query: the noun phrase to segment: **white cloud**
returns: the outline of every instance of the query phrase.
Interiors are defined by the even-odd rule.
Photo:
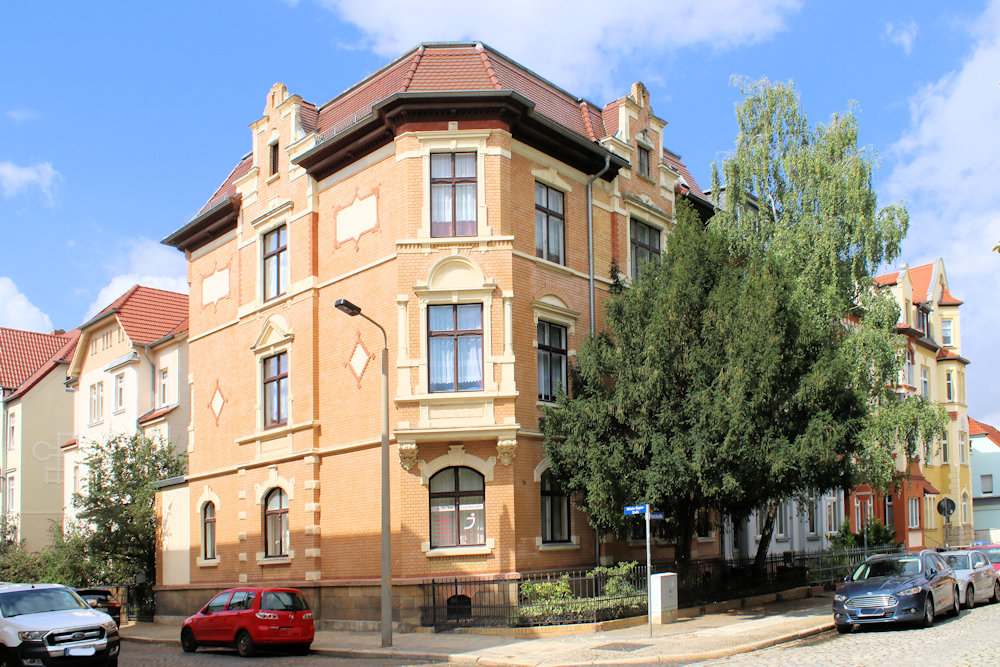
[[[51,205],[53,198],[55,183],[60,176],[50,163],[46,162],[27,167],[19,166],[9,161],[0,161],[0,185],[4,198],[11,198],[25,190],[34,187],[40,189],[47,201]]]
[[[912,266],[943,256],[952,293],[963,301],[961,338],[963,355],[973,362],[968,371],[968,398],[970,416],[1000,425],[1000,386],[991,380],[1000,374],[1000,362],[994,350],[995,331],[1000,330],[1000,310],[995,306],[1000,264],[1000,255],[990,251],[1000,240],[1000,162],[995,158],[1000,151],[1000,69],[1000,0],[993,0],[985,13],[973,23],[969,54],[956,70],[919,90],[911,99],[911,123],[888,155],[895,163],[886,185],[891,198],[904,200],[913,219],[902,259]]]
[[[0,275],[0,326],[34,331],[47,332],[52,331],[53,327],[51,319],[37,307],[31,303],[10,278]]]
[[[116,264],[111,268],[124,268],[123,272],[116,275],[103,287],[88,308],[83,321],[91,318],[136,284],[183,293],[189,293],[186,259],[182,253],[146,238],[139,238],[127,243],[128,248],[122,261]]]
[[[918,33],[918,26],[915,21],[911,21],[904,24],[887,23],[884,35],[891,42],[901,47],[908,56],[911,52]]]
[[[6,116],[13,121],[18,123],[36,119],[38,117],[38,113],[32,109],[21,108],[17,109],[12,109],[5,112]]]
[[[431,0],[404,10],[396,0],[320,0],[322,4],[362,30],[375,53],[392,58],[425,41],[481,40],[577,95],[608,95],[614,71],[627,59],[640,56],[648,60],[687,46],[703,45],[723,50],[762,41],[784,29],[786,16],[798,10],[802,0],[703,0],[699,2],[641,3],[626,11],[608,11],[608,3],[597,0],[560,1],[512,0],[502,5],[464,0]]]

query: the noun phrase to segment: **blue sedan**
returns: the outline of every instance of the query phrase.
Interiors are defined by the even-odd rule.
[[[931,550],[924,550],[918,553],[905,552],[872,556],[867,559],[839,586],[834,596],[833,613],[837,630],[842,633],[850,632],[855,626],[865,624],[899,622],[915,622],[925,627],[932,625],[938,612],[945,611],[956,617],[960,612],[960,593],[953,570],[938,554]]]

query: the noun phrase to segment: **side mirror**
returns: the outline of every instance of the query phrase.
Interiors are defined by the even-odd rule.
[[[204,615],[207,615],[211,613],[208,609],[207,605],[206,607],[201,610],[200,613]]]
[[[96,607],[98,604],[98,600],[88,600],[88,605],[92,607]]]

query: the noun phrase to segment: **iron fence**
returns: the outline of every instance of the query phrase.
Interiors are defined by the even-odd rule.
[[[511,627],[593,622],[646,614],[647,571],[645,565],[626,563],[618,566],[588,570],[568,569],[527,572],[499,578],[452,578],[435,580],[425,586],[422,624],[440,631],[461,627]],[[821,552],[792,552],[771,556],[758,566],[753,559],[703,559],[681,564],[671,562],[653,563],[652,573],[675,572],[678,576],[678,604],[681,609],[737,598],[766,594],[806,585],[832,587],[852,571],[867,555],[899,551],[899,544],[879,547]]]

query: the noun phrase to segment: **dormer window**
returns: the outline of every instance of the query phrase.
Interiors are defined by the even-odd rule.
[[[268,174],[272,176],[278,174],[278,167],[279,145],[277,141],[269,145],[270,152],[269,159],[270,169]]]
[[[637,168],[639,174],[647,178],[650,178],[650,151],[644,147],[638,146],[638,163]]]
[[[925,337],[931,337],[929,314],[922,308],[917,308],[917,320],[916,325],[919,330],[922,331]]]

